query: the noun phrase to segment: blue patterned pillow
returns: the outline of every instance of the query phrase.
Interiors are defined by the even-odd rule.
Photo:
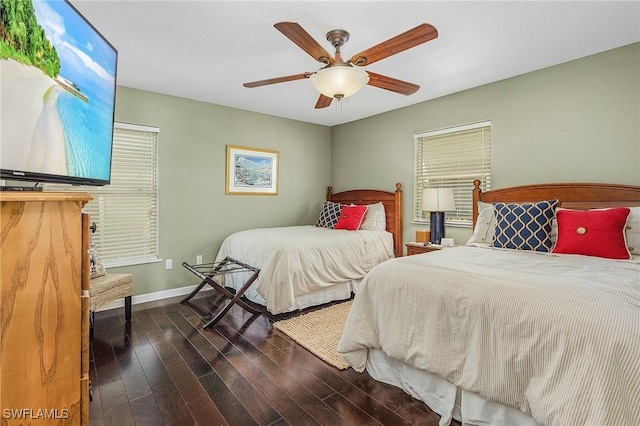
[[[343,204],[331,202],[332,201],[325,201],[320,216],[317,221],[316,224],[317,227],[322,227],[334,229],[335,225],[339,219]]]
[[[550,252],[553,245],[550,235],[556,208],[559,200],[552,200],[533,203],[517,204],[493,203],[496,225],[493,241],[493,247],[509,249],[526,250],[542,252]]]

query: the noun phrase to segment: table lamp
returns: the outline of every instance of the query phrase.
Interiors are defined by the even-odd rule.
[[[421,207],[423,211],[430,211],[430,230],[431,236],[430,242],[434,244],[440,244],[441,240],[444,236],[444,211],[451,211],[455,210],[455,204],[453,190],[452,188],[425,188],[422,194],[422,203]]]

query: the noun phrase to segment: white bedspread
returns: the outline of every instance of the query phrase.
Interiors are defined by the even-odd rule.
[[[216,261],[229,257],[260,268],[256,290],[267,302],[266,306],[271,313],[276,314],[289,311],[294,305],[294,297],[303,294],[346,281],[360,279],[376,265],[393,257],[393,247],[392,234],[383,230],[371,231],[358,231],[336,230],[309,225],[299,226],[253,229],[234,233],[225,239],[218,253]]]
[[[395,259],[377,266],[365,278],[359,288],[338,349],[357,372],[365,368],[368,347],[381,349],[389,356],[437,375],[462,388],[494,401],[519,409],[545,425],[640,425],[640,264],[577,256],[560,256],[469,247],[456,247],[426,254]]]

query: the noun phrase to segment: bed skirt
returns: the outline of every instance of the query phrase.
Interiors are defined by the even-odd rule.
[[[334,301],[349,299],[353,293],[357,289],[357,285],[363,280],[360,279],[339,283],[308,293],[294,297],[294,305],[288,312],[299,310],[309,307],[322,305]],[[245,277],[243,272],[224,278],[224,285],[238,290],[243,285]],[[266,306],[266,301],[255,289],[256,285],[254,282],[244,294],[247,299],[262,306]]]
[[[537,426],[538,424],[532,417],[516,409],[489,401],[472,392],[463,390],[438,376],[408,365],[389,357],[382,350],[369,348],[366,369],[370,376],[381,382],[393,385],[402,389],[413,397],[422,401],[433,411],[441,416],[439,426],[448,426],[453,419],[460,421],[463,425],[526,426]]]

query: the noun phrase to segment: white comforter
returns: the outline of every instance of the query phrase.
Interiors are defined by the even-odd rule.
[[[260,269],[256,290],[266,301],[266,306],[271,313],[276,314],[289,311],[294,305],[294,297],[342,282],[361,279],[376,265],[393,257],[393,247],[392,234],[383,230],[371,231],[356,231],[336,230],[311,226],[298,226],[254,229],[234,233],[225,239],[218,253],[216,262],[228,256]]]
[[[544,425],[640,425],[640,264],[577,256],[559,256],[469,247],[456,247],[426,254],[395,259],[377,266],[366,276],[358,290],[338,350],[357,372],[365,368],[368,348],[379,348],[391,357],[435,374],[462,388],[494,401],[519,409]]]

